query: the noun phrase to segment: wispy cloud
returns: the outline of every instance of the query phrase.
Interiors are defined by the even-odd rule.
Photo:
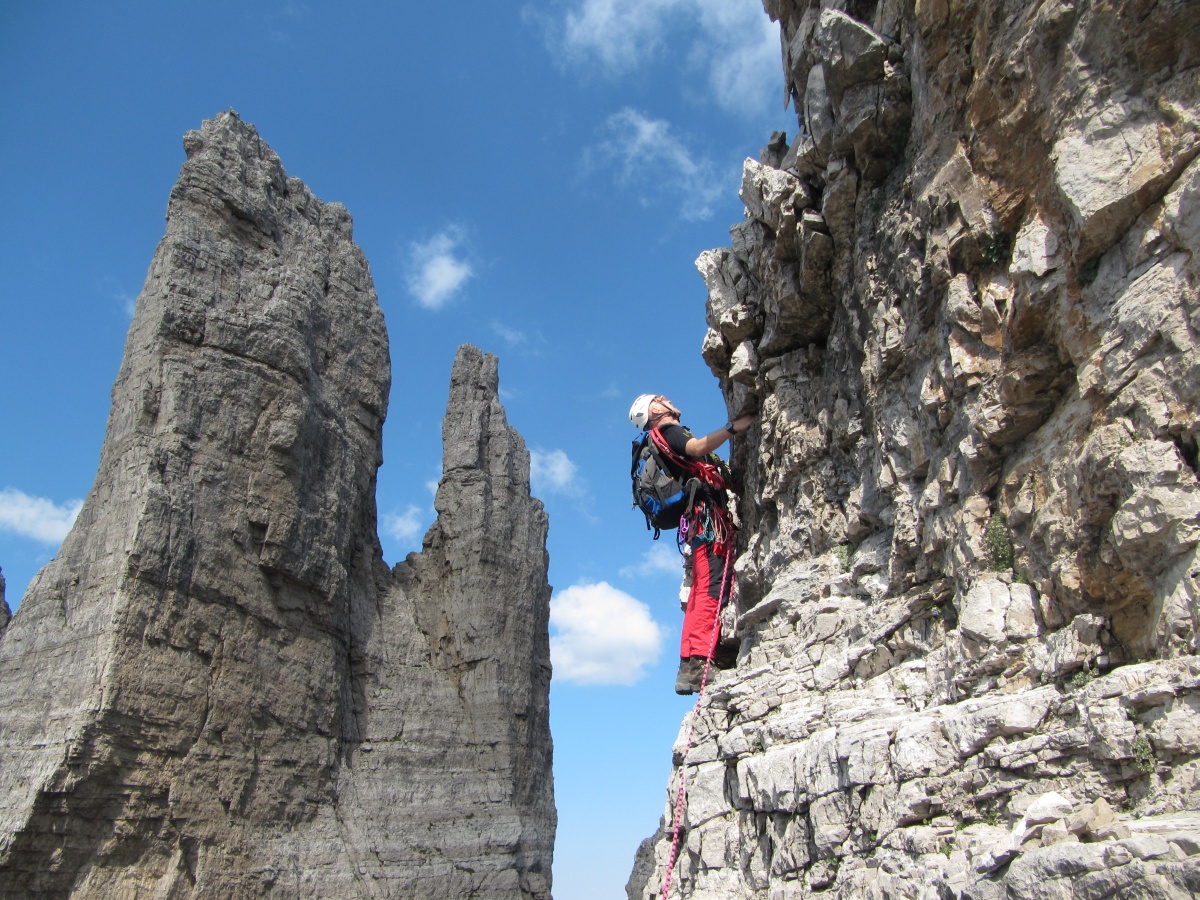
[[[274,43],[282,45],[292,44],[294,37],[287,27],[300,24],[307,18],[310,11],[308,4],[303,2],[285,2],[278,5],[274,11],[278,15],[272,19],[268,32],[270,40]]]
[[[618,77],[634,73],[662,53],[670,52],[686,62],[679,67],[693,80],[696,72],[707,85],[710,98],[726,111],[756,117],[780,101],[780,42],[778,25],[771,22],[759,0],[567,0],[553,16],[540,15],[549,48],[565,65]]]
[[[579,493],[580,483],[578,476],[578,469],[563,450],[552,450],[546,451],[534,449],[530,450],[531,463],[531,482],[535,493],[560,493],[570,495]]]
[[[598,147],[584,157],[584,170],[608,170],[614,172],[617,182],[623,187],[637,192],[646,206],[660,201],[677,204],[684,219],[691,221],[707,220],[713,213],[714,205],[726,192],[728,186],[708,158],[692,153],[666,120],[650,118],[631,108],[624,108],[606,121]]]
[[[510,345],[515,347],[523,345],[527,343],[528,337],[526,333],[520,330],[509,327],[497,321],[493,321],[491,325],[492,331],[503,340]]]
[[[409,542],[421,534],[424,529],[424,515],[421,509],[414,505],[409,505],[401,512],[384,513],[380,516],[382,528],[385,534],[397,541],[403,543]]]
[[[652,617],[646,605],[630,595],[604,582],[594,584],[578,584],[556,593],[550,604],[550,623],[557,632],[550,637],[551,654],[555,680],[587,685],[632,685],[641,679],[647,668],[654,665],[661,653],[665,630]]]
[[[100,295],[116,305],[124,314],[126,318],[131,319],[135,311],[138,292],[131,292],[125,282],[112,275],[104,275],[97,280],[96,288]]]
[[[623,577],[644,577],[658,575],[672,575],[678,578],[682,576],[682,558],[673,541],[656,543],[643,553],[642,557],[638,563],[624,567],[619,571]]]
[[[599,62],[604,69],[617,73],[630,70],[644,63],[661,44],[675,12],[684,10],[690,5],[689,0],[580,0],[569,8],[562,22],[562,48],[578,62]]]
[[[82,500],[71,500],[61,505],[44,498],[30,496],[19,490],[7,488],[0,490],[0,529],[48,544],[58,544],[66,537],[82,506]]]
[[[447,229],[424,241],[413,242],[408,246],[406,283],[409,291],[422,307],[432,310],[439,310],[458,295],[467,281],[474,275],[474,270],[463,247],[463,237],[458,229]]]
[[[704,38],[693,47],[692,56],[694,64],[707,71],[709,86],[719,106],[730,112],[755,115],[782,107],[783,83],[779,26],[767,16],[759,0],[699,0],[700,23]]]

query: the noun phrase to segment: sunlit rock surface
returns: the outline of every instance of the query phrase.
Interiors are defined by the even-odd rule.
[[[710,291],[704,357],[720,381],[731,413],[757,406],[760,422],[734,445],[733,464],[742,481],[738,611],[742,644],[737,669],[719,673],[700,707],[693,746],[684,759],[685,720],[659,833],[641,847],[627,891],[632,898],[658,897],[664,882],[675,793],[685,771],[690,792],[671,896],[698,898],[973,898],[1190,897],[1200,895],[1200,486],[1196,483],[1200,420],[1200,6],[1176,2],[763,2],[782,27],[785,86],[801,118],[798,138],[775,137],[757,161],[747,159],[741,193],[747,218],[732,229],[732,247],[705,252],[696,263]]]

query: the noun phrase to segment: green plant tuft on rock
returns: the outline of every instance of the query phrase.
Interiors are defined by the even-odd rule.
[[[1153,749],[1146,735],[1140,733],[1135,740],[1133,745],[1134,755],[1134,765],[1140,771],[1147,774],[1154,771],[1156,761]]]
[[[1000,513],[996,512],[991,516],[985,529],[984,542],[988,568],[992,571],[1004,571],[1012,568],[1014,559],[1012,544],[1008,534],[1006,518]]]
[[[1068,684],[1072,690],[1077,690],[1087,685],[1092,680],[1093,676],[1090,670],[1085,668],[1077,671],[1070,678]]]
[[[848,543],[843,543],[838,545],[834,548],[834,552],[843,572],[848,572],[850,569],[850,563],[854,548],[852,544]]]
[[[996,265],[1007,261],[1010,255],[1011,247],[1011,237],[1003,232],[998,234],[987,236],[981,247],[982,255],[987,263]]]

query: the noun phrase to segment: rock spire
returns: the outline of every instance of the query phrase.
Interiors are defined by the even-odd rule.
[[[455,359],[445,430],[447,459],[435,523],[422,550],[389,572],[376,536],[375,487],[390,380],[387,333],[368,269],[344,207],[316,199],[248,125],[229,112],[185,135],[186,160],[169,200],[166,233],[154,256],[130,328],[94,487],[56,559],[38,574],[0,641],[0,893],[9,897],[436,897],[549,898],[554,816],[547,707],[549,674],[546,516],[529,492],[527,451],[498,404],[496,359],[465,346]]]

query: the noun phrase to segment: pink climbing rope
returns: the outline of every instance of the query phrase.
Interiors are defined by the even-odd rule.
[[[713,634],[707,655],[695,706],[690,722],[681,767],[680,783],[674,816],[672,842],[660,900],[667,900],[670,893],[671,879],[679,844],[680,828],[685,801],[687,765],[686,760],[692,744],[695,726],[707,679],[721,631],[720,614],[726,600],[730,584],[729,577],[730,565],[733,557],[732,546],[726,547],[725,564],[722,575],[722,584],[717,606],[716,617]]]

